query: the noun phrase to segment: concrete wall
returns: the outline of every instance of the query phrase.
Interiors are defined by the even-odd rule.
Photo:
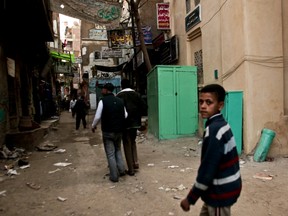
[[[185,20],[186,12],[185,14],[186,9],[185,5],[185,1],[173,0],[170,1],[171,26],[171,32],[168,32],[170,37],[171,37],[176,34],[179,40],[179,59],[177,64],[180,65],[187,65],[187,53],[188,55],[187,48],[186,37],[185,24]],[[168,2],[170,2],[169,1],[165,1]]]
[[[283,95],[284,91],[283,80],[283,65],[282,61],[279,57],[283,56],[282,41],[282,31],[281,0],[274,0],[272,5],[270,0],[254,1],[245,0],[244,3],[244,9],[245,53],[245,57],[247,57],[245,64],[246,68],[245,69],[246,78],[245,83],[245,91],[244,98],[246,102],[244,109],[244,149],[246,146],[246,151],[250,152],[256,144],[260,135],[261,131],[265,126],[272,127],[267,124],[280,122],[283,116],[284,100]]]
[[[153,39],[161,33],[161,31],[157,29],[157,24],[156,20],[157,20],[156,14],[157,16],[156,9],[156,5],[157,3],[161,3],[164,1],[160,0],[151,0],[147,1],[141,1],[146,3],[139,9],[139,13],[141,17],[141,22],[142,26],[151,26],[152,36]]]
[[[288,104],[286,97],[288,97],[288,93],[284,94],[288,89],[283,87],[286,81],[288,85],[288,75],[284,76],[284,71],[287,71],[287,61],[283,71],[283,56],[287,56],[288,49],[287,36],[288,22],[284,18],[287,13],[288,3],[281,0],[275,0],[272,5],[270,0],[244,0],[240,1],[236,0],[205,0],[201,1],[201,9],[202,21],[181,37],[185,25],[178,24],[184,22],[186,13],[185,2],[171,0],[170,3],[172,7],[173,29],[171,33],[175,32],[180,33],[180,56],[179,64],[193,64],[194,52],[202,48],[203,56],[203,62],[204,84],[213,83],[217,82],[223,85],[226,90],[242,90],[244,94],[243,106],[243,139],[244,153],[248,153],[253,152],[261,135],[261,132],[264,127],[275,130],[276,134],[270,153],[271,155],[288,154],[288,137],[282,128],[288,128],[284,116],[284,104]],[[215,80],[214,73],[215,68],[219,74],[219,78]],[[192,0],[191,9],[193,10],[193,2]],[[181,53],[186,51],[186,55]]]
[[[282,0],[282,12],[283,16],[282,16],[283,34],[283,48],[284,66],[284,99],[285,97],[284,104],[284,113],[287,117],[288,113],[288,18],[287,20],[288,14],[288,1]]]
[[[82,40],[81,47],[86,49],[86,53],[83,53],[82,51],[82,62],[83,66],[85,66],[89,65],[90,62],[90,58],[89,60],[91,53],[92,53],[96,51],[101,51],[102,46],[108,46],[108,41],[104,41],[86,40]],[[81,38],[85,38],[88,39],[89,37],[89,30],[93,29],[95,28],[95,24],[84,21],[82,21],[81,24]]]

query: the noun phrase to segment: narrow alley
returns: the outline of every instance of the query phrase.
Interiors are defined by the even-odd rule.
[[[186,213],[182,211],[179,205],[181,199],[186,196],[191,186],[194,182],[199,164],[201,146],[197,137],[186,138],[174,140],[159,141],[147,134],[139,134],[137,140],[139,152],[140,168],[135,176],[123,176],[118,183],[112,183],[107,176],[108,169],[101,137],[101,132],[99,127],[94,135],[89,128],[75,131],[75,121],[69,112],[62,112],[57,127],[51,128],[49,133],[44,139],[40,146],[50,147],[51,150],[38,148],[31,152],[27,152],[25,160],[29,162],[28,166],[18,167],[19,159],[1,159],[0,194],[0,215],[13,216],[21,215],[28,216],[88,216],[135,216],[198,215],[203,202],[199,199],[195,206],[191,206],[190,212]],[[232,208],[232,215],[239,216],[282,216],[287,215],[288,205],[286,201],[288,192],[287,180],[288,176],[287,170],[288,158],[282,157],[269,162],[255,163],[248,156],[241,159],[241,170],[243,181],[243,190],[239,200]],[[90,113],[87,118],[89,126],[95,114]]]

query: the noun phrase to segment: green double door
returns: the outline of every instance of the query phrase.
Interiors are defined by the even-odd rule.
[[[162,66],[157,66],[148,74],[147,83],[148,118],[149,124],[148,128],[149,132],[155,135],[159,139],[169,139],[187,136],[194,135],[198,128],[198,107],[197,102],[198,98],[197,87],[197,68],[194,66],[170,66],[164,65]]]

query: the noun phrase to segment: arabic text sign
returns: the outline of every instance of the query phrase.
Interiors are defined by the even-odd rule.
[[[201,9],[199,4],[193,11],[186,16],[185,21],[185,26],[186,32],[188,31],[196,25],[201,22]]]
[[[156,4],[157,14],[157,29],[168,30],[170,29],[170,8],[169,3],[158,3]]]
[[[107,36],[107,32],[106,29],[90,29],[89,32],[89,37],[90,39],[101,40],[108,40]]]
[[[113,49],[117,48],[121,49],[128,48],[133,48],[133,42],[132,33],[131,29],[125,29],[127,30],[121,29],[117,29],[119,30],[114,29],[116,30],[109,30],[108,33],[108,40],[109,48],[113,48]]]

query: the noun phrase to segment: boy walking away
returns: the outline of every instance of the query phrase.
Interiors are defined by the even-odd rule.
[[[127,109],[128,115],[127,119],[125,121],[125,129],[123,132],[123,146],[127,165],[128,169],[127,174],[131,176],[135,175],[135,169],[139,169],[136,141],[137,131],[141,126],[141,119],[142,115],[146,112],[147,108],[146,104],[141,97],[139,93],[135,92],[134,90],[130,88],[130,84],[128,79],[123,79],[121,82],[121,86],[122,90],[116,95],[124,101],[125,108]]]
[[[113,84],[107,82],[103,87],[101,92],[104,97],[99,101],[98,105],[92,125],[92,132],[94,133],[97,125],[101,119],[102,138],[103,138],[104,147],[108,163],[110,174],[110,181],[115,182],[119,182],[119,177],[125,175],[125,165],[122,156],[121,147],[121,143],[122,133],[124,125],[124,121],[128,114],[127,113],[122,100],[114,96],[113,92],[114,88]]]
[[[84,96],[81,96],[79,100],[76,101],[74,108],[76,116],[76,130],[78,130],[80,126],[80,125],[81,120],[84,128],[85,129],[87,124],[86,121],[87,110],[89,109],[89,104],[87,104],[84,100]]]
[[[242,186],[239,164],[239,159],[233,134],[229,125],[225,120],[220,112],[224,105],[225,95],[226,93],[224,88],[217,84],[211,84],[204,87],[200,90],[199,101],[199,108],[202,118],[207,119],[205,126],[201,155],[201,161],[195,183],[185,199],[181,201],[180,205],[184,211],[190,211],[190,205],[194,205],[200,197],[204,202],[199,216],[231,216],[231,207],[237,200],[240,195]]]

